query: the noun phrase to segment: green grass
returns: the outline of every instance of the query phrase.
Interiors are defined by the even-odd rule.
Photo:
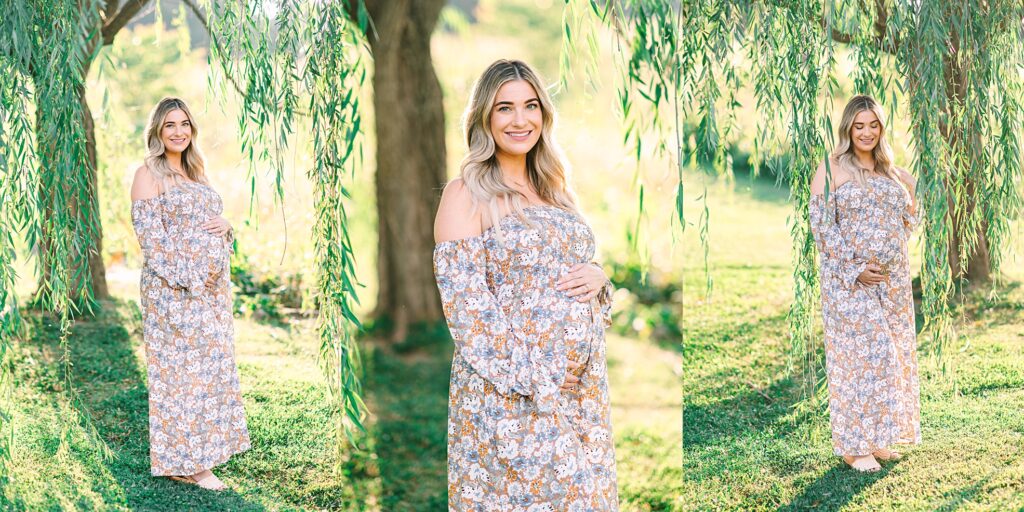
[[[253,449],[235,457],[216,471],[232,490],[217,494],[149,475],[147,400],[141,324],[131,287],[116,273],[111,282],[121,299],[107,304],[99,317],[75,323],[69,342],[75,389],[82,400],[71,404],[65,394],[58,328],[41,316],[29,316],[29,337],[15,344],[14,439],[12,478],[0,493],[1,510],[134,510],[157,511],[208,510],[252,511],[271,510],[349,510],[428,511],[446,510],[446,417],[451,345],[445,340],[422,341],[410,352],[398,354],[373,339],[364,339],[365,394],[371,413],[362,452],[347,452],[337,470],[331,407],[316,362],[315,330],[308,322],[282,327],[236,318],[236,353]],[[609,360],[621,499],[625,511],[680,510],[681,400],[678,390],[680,354],[652,344],[609,335]],[[88,413],[97,432],[91,437],[83,419]],[[109,447],[111,457],[102,457],[101,446]]]
[[[704,299],[705,283],[697,258],[688,259],[685,275],[684,454],[685,465],[682,500],[688,510],[1024,510],[1024,376],[1024,288],[1011,284],[996,297],[966,296],[959,337],[950,356],[955,372],[945,380],[930,358],[921,353],[923,444],[905,450],[904,460],[885,464],[877,474],[856,474],[833,455],[827,416],[799,420],[792,406],[802,400],[801,388],[787,373],[788,326],[786,317],[792,294],[792,280],[788,257],[789,238],[784,231],[788,209],[782,196],[771,197],[768,185],[755,183],[747,191],[715,186],[711,195],[720,217],[747,221],[713,223],[712,274],[715,283],[710,301]],[[742,249],[751,239],[758,240],[757,253]],[[1019,267],[1010,267],[1009,278],[1021,279]],[[916,274],[918,261],[916,249],[911,253]]]
[[[42,317],[31,317],[29,340],[15,345],[14,429],[13,478],[2,494],[9,503],[2,509],[25,510],[293,510],[339,508],[374,495],[379,483],[369,454],[353,455],[336,474],[332,465],[334,451],[329,404],[321,385],[313,353],[299,345],[299,338],[282,329],[239,322],[236,348],[253,449],[235,457],[217,471],[233,489],[223,493],[211,493],[165,479],[150,477],[148,453],[148,412],[143,349],[140,342],[138,312],[133,302],[109,302],[100,317],[76,323],[69,341],[75,389],[82,400],[71,404],[66,398],[59,346],[59,329]],[[90,436],[83,418],[90,414],[97,436]],[[102,446],[109,447],[110,457],[102,457]]]

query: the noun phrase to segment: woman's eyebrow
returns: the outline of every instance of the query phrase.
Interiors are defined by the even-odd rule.
[[[497,101],[499,102],[495,102],[495,106],[506,105],[514,105],[514,102],[510,101]],[[524,104],[528,104],[534,102],[539,102],[539,98],[532,98],[523,102]]]

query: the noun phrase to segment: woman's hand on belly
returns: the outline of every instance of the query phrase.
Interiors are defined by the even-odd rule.
[[[571,360],[567,361],[568,367],[566,373],[566,377],[560,388],[563,391],[572,391],[579,383],[581,379],[572,372],[582,367],[581,364]]]
[[[560,291],[567,291],[568,296],[576,298],[580,302],[588,302],[597,296],[607,281],[607,277],[602,269],[590,263],[579,263],[570,268],[566,273],[562,275],[556,283],[556,289]]]
[[[209,219],[199,226],[199,227],[207,232],[218,236],[219,237],[223,237],[231,230],[231,226],[229,222],[221,216],[216,216]]]

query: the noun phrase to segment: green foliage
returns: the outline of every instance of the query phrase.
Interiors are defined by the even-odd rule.
[[[358,303],[356,274],[345,203],[350,197],[347,187],[359,162],[361,123],[359,91],[365,79],[363,35],[369,23],[363,2],[302,2],[295,0],[276,2],[258,2],[254,5],[215,2],[210,5],[211,59],[220,65],[221,76],[211,79],[214,87],[226,88],[229,82],[242,96],[242,109],[239,124],[243,152],[254,166],[256,162],[268,163],[278,202],[283,198],[284,153],[293,135],[293,123],[300,113],[311,118],[313,164],[306,173],[314,185],[315,221],[312,234],[316,256],[317,303],[319,312],[320,359],[330,392],[343,413],[338,416],[338,434],[355,444],[353,428],[361,430],[365,407],[360,396],[360,360],[353,332],[361,327],[353,306]],[[251,191],[256,190],[254,167],[250,167]],[[343,438],[339,438],[339,461],[342,455]],[[308,102],[306,109],[300,111],[300,99]]]
[[[612,263],[611,281],[617,289],[614,304],[612,329],[623,336],[636,337],[646,340],[653,340],[664,346],[679,349],[682,330],[682,291],[678,281],[674,276],[655,272],[648,272],[638,263]]]
[[[236,251],[231,260],[231,281],[233,288],[234,314],[260,321],[280,324],[288,321],[291,316],[301,315],[306,290],[303,284],[303,276],[299,274],[274,275],[262,274],[256,271],[246,255],[237,249],[239,245],[236,240]]]
[[[72,401],[78,401],[70,385],[71,363],[66,340],[73,316],[81,305],[92,307],[87,265],[91,241],[98,229],[98,216],[91,198],[89,171],[93,166],[86,151],[83,106],[79,100],[86,71],[98,47],[98,32],[92,29],[99,18],[99,1],[26,1],[5,7],[0,23],[0,118],[0,196],[4,205],[0,220],[0,320],[0,387],[10,383],[9,342],[18,329],[20,315],[13,287],[14,233],[21,231],[36,251],[36,264],[42,270],[37,300],[59,316],[65,389]],[[10,455],[9,438],[11,426],[5,403],[0,409],[0,477],[5,478]]]

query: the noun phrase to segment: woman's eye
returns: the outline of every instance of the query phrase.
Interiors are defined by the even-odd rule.
[[[511,110],[508,106],[501,106],[503,107],[499,107],[498,112],[503,112],[501,113],[507,112]]]
[[[534,110],[539,107],[539,105],[535,103],[530,103],[532,104],[527,105],[527,108],[533,110]]]

